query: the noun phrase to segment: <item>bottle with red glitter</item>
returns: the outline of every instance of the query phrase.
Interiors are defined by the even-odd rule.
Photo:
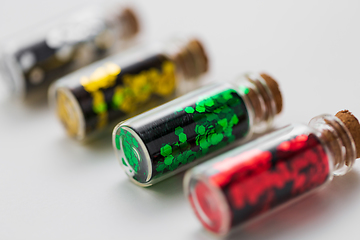
[[[356,158],[360,158],[360,126],[358,121],[348,110],[338,112],[336,116],[330,115],[323,115],[313,118],[308,125],[291,125],[219,156],[190,170],[185,177],[184,183],[186,195],[196,215],[206,229],[214,233],[222,235],[226,234],[235,227],[246,223],[259,217],[265,213],[306,194],[332,180],[333,176],[346,174],[351,168]]]

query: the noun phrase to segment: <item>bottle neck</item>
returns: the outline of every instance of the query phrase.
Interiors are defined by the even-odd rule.
[[[238,79],[234,82],[237,86],[237,90],[244,100],[247,106],[252,126],[255,133],[262,133],[268,130],[272,127],[274,118],[275,118],[276,114],[280,113],[282,109],[282,99],[280,91],[278,85],[274,79],[265,74],[253,73],[244,74],[240,79]]]
[[[182,39],[177,39],[170,42],[165,50],[166,53],[169,58],[174,61],[177,71],[182,77],[185,80],[195,80],[201,75],[208,71],[208,59],[207,54],[201,42],[195,39],[190,40]]]
[[[132,8],[124,6],[120,4],[120,5],[114,4],[116,5],[111,5],[107,7],[104,7],[104,11],[102,16],[104,19],[105,23],[110,29],[112,31],[117,42],[122,40],[124,43],[130,41],[128,40],[134,41],[134,37],[138,35],[141,29],[141,28],[138,16]]]
[[[343,175],[350,171],[356,159],[356,148],[355,143],[351,134],[345,125],[340,119],[335,116],[331,115],[321,115],[316,117],[315,117],[309,122],[309,126],[315,128],[319,133],[319,137],[328,150],[328,154],[330,158],[333,165],[333,171],[334,175]]]
[[[140,25],[136,14],[134,13],[132,9],[128,8],[125,8],[120,11],[120,14],[116,15],[116,19],[118,28],[120,31],[120,37],[124,39],[128,39],[134,37],[140,30],[139,24]]]

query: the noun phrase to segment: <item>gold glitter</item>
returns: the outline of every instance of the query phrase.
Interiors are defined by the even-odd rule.
[[[175,66],[171,61],[167,61],[162,64],[161,71],[154,68],[146,70],[134,75],[126,74],[122,76],[123,86],[117,86],[114,91],[112,102],[114,106],[125,113],[131,113],[137,110],[142,104],[147,102],[153,93],[164,97],[169,95],[174,92],[176,83]],[[93,98],[93,110],[98,116],[98,123],[97,127],[101,128],[107,124],[107,113],[108,107],[105,101],[104,93],[100,90],[114,86],[116,83],[116,79],[122,69],[117,65],[113,63],[108,63],[103,66],[98,68],[88,77],[82,77],[80,81],[85,90],[91,94]]]
[[[164,64],[163,62],[162,69],[163,73],[162,74],[159,78],[159,83],[156,85],[155,92],[163,96],[166,96],[172,93],[174,90],[176,82],[175,71],[175,67],[173,63],[171,62],[165,62]]]
[[[57,91],[56,99],[57,109],[57,114],[59,118],[64,126],[69,136],[74,137],[78,135],[80,128],[80,123],[79,116],[73,103],[66,93],[62,90],[61,89]]]
[[[116,81],[116,77],[121,71],[120,67],[113,63],[107,63],[105,66],[97,68],[94,72],[95,73],[91,74],[90,78],[86,77],[82,77],[80,81],[80,82],[87,92],[94,92],[102,88],[106,89],[114,85]]]
[[[107,124],[108,114],[107,112],[103,112],[98,115],[98,119],[97,128],[99,129],[104,128]]]

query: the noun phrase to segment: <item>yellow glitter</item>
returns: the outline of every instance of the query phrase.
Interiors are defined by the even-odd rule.
[[[107,124],[108,114],[107,112],[103,112],[99,114],[98,117],[97,128],[99,129],[104,128]]]
[[[118,65],[117,65],[113,63],[109,62],[110,63],[105,64],[106,69],[109,75],[115,76],[116,77],[119,73],[120,75],[121,69]]]
[[[124,101],[123,102],[120,107],[120,109],[126,113],[130,113],[135,111],[136,109],[136,105],[134,103],[135,98],[129,97],[125,97]]]
[[[155,89],[156,89],[155,92],[163,96],[166,96],[172,93],[174,90],[176,82],[175,69],[175,67],[173,63],[171,62],[165,62],[162,66],[162,70],[163,72],[161,76],[159,78],[159,82]]]
[[[176,83],[175,66],[171,61],[167,61],[162,64],[161,71],[155,68],[143,71],[141,73],[133,75],[129,74],[122,75],[123,86],[117,86],[114,91],[112,102],[118,109],[126,113],[131,113],[135,111],[144,103],[148,101],[152,94],[156,94],[162,96],[167,96],[174,92]],[[99,89],[105,89],[115,85],[117,76],[121,73],[121,68],[117,65],[113,63],[108,63],[103,66],[98,68],[88,77],[82,77],[80,81],[85,90],[91,94],[93,98],[93,111],[98,114],[98,127],[101,128],[107,124],[107,104],[105,101],[104,93]]]
[[[59,118],[63,124],[69,136],[74,137],[78,134],[80,126],[79,120],[79,116],[77,115],[76,111],[72,102],[63,91],[58,91],[56,97],[57,110],[57,114]]]
[[[102,113],[106,111],[107,111],[107,107],[104,96],[103,92],[99,91],[97,91],[92,93],[93,101],[93,109],[95,113]]]
[[[104,89],[108,88],[112,86],[116,83],[116,79],[117,75],[121,72],[121,68],[116,64],[109,62],[111,63],[107,63],[102,67],[97,68],[89,77],[82,77],[80,81],[82,85],[86,91],[92,94],[93,100],[93,111],[98,114],[98,128],[104,127],[107,123],[107,105],[105,101],[104,93],[98,90],[102,88]]]
[[[138,102],[144,102],[150,97],[151,91],[151,87],[149,83],[148,82],[148,78],[146,75],[146,73],[141,73],[141,74],[134,76],[132,81],[130,87],[133,91],[133,93]]]
[[[104,67],[100,67],[95,70],[88,79],[88,77],[82,77],[80,81],[80,82],[87,92],[94,92],[102,88],[106,89],[114,85],[116,81],[116,77],[121,71],[120,67],[113,63],[106,63]]]

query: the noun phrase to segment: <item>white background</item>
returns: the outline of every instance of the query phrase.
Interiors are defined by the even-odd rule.
[[[112,148],[110,137],[88,145],[82,145],[68,138],[54,115],[46,106],[29,106],[5,99],[0,102],[0,239],[201,239],[214,239],[212,235],[207,234],[193,214],[183,194],[181,176],[174,177],[148,189],[142,189],[129,182],[116,161]],[[208,77],[212,80],[222,81],[231,79],[243,72],[263,70],[274,76],[280,83],[285,103],[283,114],[278,118],[277,127],[294,122],[308,122],[312,117],[324,113],[334,113],[344,108],[348,108],[360,117],[360,75],[359,70],[360,58],[360,1],[256,1],[207,1],[185,0],[179,1],[139,0],[133,3],[142,16],[144,33],[147,40],[154,41],[178,34],[194,34],[204,41],[211,57],[211,73]],[[323,190],[233,235],[232,239],[337,239],[343,236],[347,239],[360,239],[359,223],[360,213],[360,162],[352,172],[343,177],[338,177]],[[90,1],[78,0],[51,1],[47,0],[1,0],[0,11],[0,37],[23,30],[28,30],[40,23],[73,9],[84,7]]]

